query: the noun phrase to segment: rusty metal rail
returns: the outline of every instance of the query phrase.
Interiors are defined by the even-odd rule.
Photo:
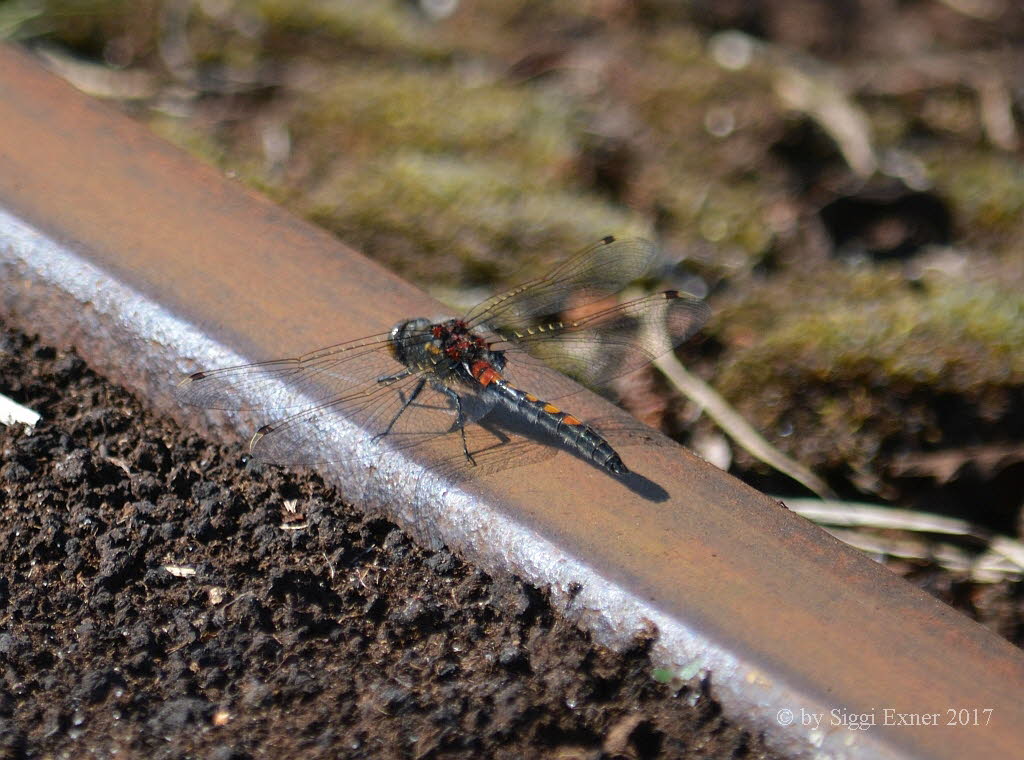
[[[627,459],[640,481],[615,480],[562,453],[544,462],[455,484],[419,471],[415,458],[396,470],[325,471],[369,509],[382,509],[422,537],[442,541],[485,568],[510,571],[552,590],[556,603],[605,643],[618,645],[654,625],[660,635],[652,655],[659,664],[684,677],[704,672],[726,711],[756,721],[774,746],[791,753],[819,757],[1011,757],[1024,748],[1024,654],[764,496],[677,447],[630,448]],[[3,318],[60,345],[75,345],[93,366],[144,395],[155,408],[183,417],[171,393],[180,373],[237,359],[271,358],[381,330],[412,313],[434,315],[442,308],[416,289],[312,227],[165,144],[126,117],[77,93],[16,50],[0,48],[0,265]],[[977,711],[982,725],[949,725],[950,709]],[[872,714],[876,723],[867,730],[851,730],[841,717]],[[580,396],[579,413],[611,414],[597,398]],[[901,717],[928,725],[904,726]]]

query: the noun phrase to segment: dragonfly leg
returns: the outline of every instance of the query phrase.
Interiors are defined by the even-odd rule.
[[[389,433],[400,417],[405,411],[415,400],[422,391],[426,383],[426,377],[421,377],[407,399],[405,400],[400,408],[390,421],[384,430],[373,437],[373,440],[378,440]],[[378,380],[378,382],[383,382],[384,378]],[[398,376],[392,376],[397,379]]]
[[[465,456],[469,462],[475,466],[476,462],[474,458],[468,450],[465,428],[465,420],[461,398],[455,391],[447,387],[441,387],[440,390],[451,400],[455,407],[457,413],[455,425],[460,431],[463,449]]]
[[[394,374],[381,376],[377,378],[376,382],[379,384],[386,385],[409,376],[413,373],[410,368],[406,368]]]

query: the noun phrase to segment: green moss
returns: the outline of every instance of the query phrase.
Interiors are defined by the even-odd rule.
[[[10,0],[0,5],[0,39],[11,40],[34,36],[42,33],[47,30],[48,25],[44,19],[45,8],[43,3],[38,0]]]
[[[934,150],[922,155],[935,181],[937,192],[951,203],[954,217],[970,241],[1000,249],[1012,249],[1015,253],[1024,243],[1024,163],[1016,156],[988,151],[951,150],[948,146],[936,146]]]
[[[846,301],[812,304],[799,297],[784,303],[782,313],[776,308],[774,325],[768,326],[772,309],[762,312],[767,318],[756,328],[764,337],[723,368],[720,386],[731,394],[748,393],[751,385],[772,381],[773,369],[784,365],[808,379],[837,381],[870,380],[876,383],[907,383],[933,386],[938,392],[969,392],[978,385],[990,382],[1021,382],[1024,378],[1024,353],[1018,350],[1024,343],[1024,297],[1019,290],[1002,290],[990,284],[967,284],[944,281],[933,284],[923,294],[910,291],[858,299],[855,289]]]
[[[259,0],[253,4],[267,25],[276,31],[322,36],[341,43],[354,50],[372,50],[378,53],[387,51],[429,59],[441,58],[449,54],[449,50],[433,32],[433,27],[423,15],[417,14],[411,4],[397,0],[373,0],[369,2],[296,2],[292,0]]]
[[[143,38],[150,40],[153,36],[147,27],[152,25],[157,0],[3,0],[0,4],[0,38],[13,39],[30,39],[44,36],[84,58],[100,58],[105,52],[110,41],[118,36],[137,35],[134,41],[138,42]]]
[[[945,418],[936,397],[959,398],[966,407],[982,408],[993,389],[1018,387],[1024,379],[1024,296],[1019,289],[988,283],[957,281],[951,278],[934,278],[920,291],[908,289],[894,273],[882,271],[845,274],[837,267],[831,274],[819,273],[818,282],[792,280],[717,316],[727,327],[726,342],[731,348],[721,360],[716,385],[755,425],[769,433],[789,427],[809,434],[778,441],[811,466],[833,466],[842,463],[865,466],[888,438],[895,437],[917,446],[939,441],[944,426],[971,424]]]
[[[474,83],[456,71],[409,71],[391,68],[339,67],[331,78],[333,84],[302,107],[294,120],[295,137],[316,154],[334,155],[340,152],[376,153],[386,146],[397,146],[415,151],[504,156],[521,164],[538,167],[553,174],[570,164],[577,151],[570,110],[563,102],[532,89],[497,83]]]
[[[712,280],[733,276],[750,270],[770,253],[775,243],[775,233],[770,226],[768,206],[774,196],[757,182],[740,180],[732,184],[711,183],[694,173],[679,171],[672,174],[677,182],[663,188],[662,203],[663,216],[661,233],[665,243],[675,249],[690,252],[700,263],[702,274]]]
[[[148,120],[148,127],[159,136],[198,157],[205,163],[224,168],[227,160],[227,153],[224,145],[211,134],[187,123],[179,118],[161,114],[157,114]]]
[[[694,27],[681,25],[666,25],[653,30],[648,45],[648,51],[655,58],[668,66],[677,67],[679,71],[686,71],[705,60],[709,64],[705,54],[706,42]],[[715,66],[716,70],[721,71],[720,67]]]
[[[426,154],[402,150],[365,163],[340,165],[315,194],[316,205],[309,210],[318,222],[339,233],[344,239],[371,252],[387,248],[392,266],[432,282],[443,281],[453,264],[459,268],[455,275],[501,272],[504,278],[514,268],[507,265],[508,251],[535,251],[544,256],[535,260],[539,267],[550,263],[550,255],[565,255],[609,232],[624,234],[650,234],[643,220],[601,200],[571,192],[536,177],[515,164],[497,159],[468,160],[457,156]]]

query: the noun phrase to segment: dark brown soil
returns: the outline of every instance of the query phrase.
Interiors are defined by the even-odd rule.
[[[723,718],[705,683],[659,684],[642,639],[622,655],[603,649],[553,612],[543,592],[511,578],[491,578],[447,553],[423,551],[387,521],[368,519],[345,504],[313,474],[245,470],[237,448],[215,446],[144,410],[130,394],[94,375],[74,353],[60,354],[14,332],[0,332],[0,391],[44,415],[34,431],[1,426],[0,515],[0,757],[354,757],[769,758],[759,737]]]

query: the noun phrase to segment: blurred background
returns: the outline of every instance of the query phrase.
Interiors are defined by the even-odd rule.
[[[532,0],[6,0],[0,3],[0,36],[30,48],[53,70],[86,92],[111,101],[172,141],[233,175],[450,303],[463,306],[610,233],[651,237],[665,254],[660,282],[708,298],[715,313],[702,338],[683,349],[682,359],[780,452],[812,470],[843,498],[962,518],[971,523],[951,544],[920,537],[897,541],[867,520],[868,550],[1018,643],[1024,638],[1020,568],[977,573],[977,560],[992,537],[1024,534],[1024,182],[1021,123],[1024,112],[1024,6],[1012,0],[609,0],[537,2]],[[761,489],[788,498],[811,494],[752,453],[653,370],[616,389],[629,410]]]

